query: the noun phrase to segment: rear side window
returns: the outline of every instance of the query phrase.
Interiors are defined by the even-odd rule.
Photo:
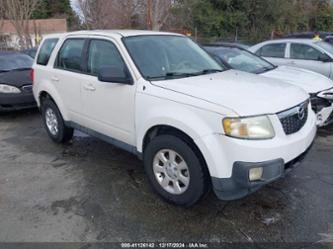
[[[280,43],[278,44],[271,44],[263,46],[256,54],[263,57],[268,57],[283,58],[285,57],[285,53],[286,45],[285,43]]]
[[[100,40],[92,40],[90,44],[89,54],[88,59],[88,73],[94,75],[98,75],[99,71],[101,68],[106,66],[108,67],[112,67],[122,69],[126,67],[126,66],[120,54],[114,44],[108,41]]]
[[[72,71],[82,71],[82,67],[81,67],[83,60],[83,51],[85,43],[85,39],[69,39],[64,42],[64,43],[58,54],[56,65],[57,68]]]
[[[58,41],[58,39],[56,38],[54,39],[46,39],[43,43],[41,48],[40,49],[37,60],[37,64],[46,66],[48,63],[51,55]]]
[[[308,45],[302,44],[291,44],[290,51],[290,57],[291,59],[308,60],[319,60],[320,57],[322,53],[316,49]]]

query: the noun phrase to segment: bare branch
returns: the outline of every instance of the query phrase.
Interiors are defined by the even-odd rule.
[[[16,31],[19,40],[20,48],[27,48],[32,47],[31,33],[31,28],[29,22],[33,13],[37,8],[41,2],[41,0],[1,0],[3,4],[2,5],[6,12],[6,19],[10,20]]]

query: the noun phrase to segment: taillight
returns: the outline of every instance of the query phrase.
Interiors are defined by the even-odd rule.
[[[35,76],[34,73],[34,69],[31,69],[30,75],[32,82],[32,84],[34,84],[34,80]]]

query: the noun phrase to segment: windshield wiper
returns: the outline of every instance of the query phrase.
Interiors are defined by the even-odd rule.
[[[202,70],[201,72],[196,73],[196,75],[202,75],[214,73],[223,72],[223,70],[219,69],[204,69],[206,70]]]
[[[189,77],[202,75],[214,73],[223,72],[223,70],[217,69],[205,69],[203,70],[198,72],[188,73],[174,72],[170,72],[166,74],[166,77]]]
[[[257,74],[261,74],[272,70],[276,68],[278,66],[272,66],[270,67],[264,67],[259,69],[254,72]]]
[[[0,70],[0,73],[5,73],[19,71],[27,71],[32,69],[30,68],[16,68],[16,69],[2,70]]]
[[[10,70],[11,71],[24,71],[31,70],[31,68],[18,68]]]
[[[212,73],[223,72],[223,70],[217,69],[206,69],[199,72],[190,73],[178,72],[167,72],[165,75],[161,76],[151,76],[145,77],[149,80],[167,79],[174,78],[181,78],[197,76],[202,75],[208,74]]]
[[[191,73],[175,72],[168,72],[168,74],[167,72],[165,76],[166,78],[175,77],[186,77],[197,76],[197,74],[195,73]]]

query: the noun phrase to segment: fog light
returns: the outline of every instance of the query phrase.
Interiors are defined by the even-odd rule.
[[[263,168],[261,167],[257,167],[259,168],[253,168],[249,170],[249,180],[252,181],[256,181],[261,180],[261,179],[263,175]]]

